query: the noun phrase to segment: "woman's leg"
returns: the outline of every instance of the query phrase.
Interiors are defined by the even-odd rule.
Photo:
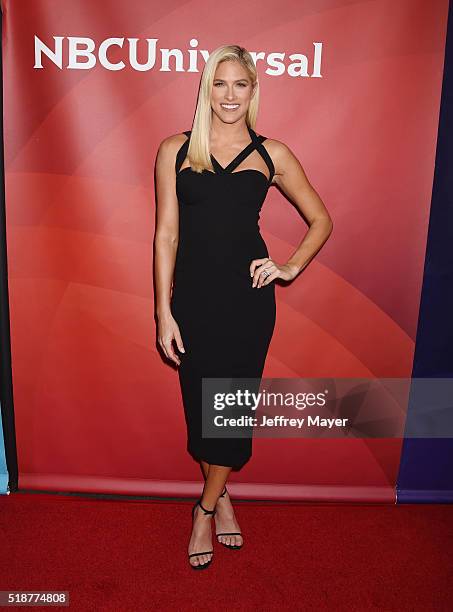
[[[202,460],[201,459],[200,463],[204,478],[206,480],[209,470],[210,464]]]
[[[210,464],[206,478],[201,499],[201,502],[205,508],[210,510],[215,508],[220,495],[224,488],[229,475],[232,468],[230,467],[221,466]]]
[[[228,492],[223,497],[219,497],[216,506],[217,511],[215,516],[216,532],[221,533],[239,532],[241,531],[235,516],[234,510]],[[236,535],[232,536],[219,536],[217,541],[234,546],[241,546],[243,543],[243,539],[241,535]],[[209,472],[210,464],[204,461],[200,461],[201,468],[205,479],[206,479]]]
[[[208,466],[206,478],[201,499],[201,503],[206,510],[213,510],[216,506],[217,501],[224,488],[226,481],[231,470],[230,467],[211,465],[207,464]],[[188,554],[192,554],[198,551],[202,552],[212,550],[211,515],[206,515],[201,508],[197,506],[194,513],[194,518],[192,532],[189,543]],[[196,556],[191,558],[189,562],[193,565],[206,564],[211,558],[213,553]]]

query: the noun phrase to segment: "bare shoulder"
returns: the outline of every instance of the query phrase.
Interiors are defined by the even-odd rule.
[[[300,162],[288,145],[280,140],[267,138],[263,143],[271,158],[275,169],[275,174],[271,183],[278,183],[281,176],[290,169],[296,166],[301,167]]]
[[[280,140],[267,138],[263,143],[265,147],[270,155],[274,163],[279,161],[288,158],[294,157],[294,154],[286,144]]]
[[[178,151],[182,145],[187,139],[187,136],[183,133],[176,133],[178,134],[173,134],[163,139],[160,143],[158,149],[158,158],[164,158],[167,160],[172,158],[175,158]]]

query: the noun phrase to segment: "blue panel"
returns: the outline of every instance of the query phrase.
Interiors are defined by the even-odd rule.
[[[453,30],[452,3],[450,3],[442,93],[433,191],[419,320],[414,360],[413,377],[453,377],[453,174],[448,171],[453,159]],[[448,503],[453,501],[453,438],[413,439],[404,440],[397,489],[397,501],[401,503],[429,502]]]
[[[0,494],[5,494],[7,491],[8,481],[9,481],[6,463],[4,445],[3,432],[2,421],[0,417]],[[0,405],[0,414],[1,412],[1,403]]]

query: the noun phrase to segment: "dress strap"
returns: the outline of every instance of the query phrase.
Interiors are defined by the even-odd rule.
[[[211,158],[214,168],[216,168],[217,172],[222,174],[227,173],[231,173],[257,146],[258,142],[258,138],[256,134],[248,124],[247,127],[251,140],[251,142],[229,163],[226,167],[222,167],[211,153]]]
[[[263,158],[270,171],[270,174],[268,182],[271,183],[275,173],[275,168],[272,159],[269,154],[266,148],[262,144],[268,137],[261,135],[258,138],[258,143],[256,148]]]
[[[176,174],[178,174],[181,167],[187,155],[188,148],[190,139],[191,131],[187,131],[182,132],[187,136],[187,140],[183,143],[177,153],[176,157],[175,168]]]
[[[274,165],[268,152],[262,143],[268,138],[262,135],[258,136],[252,128],[248,127],[249,134],[251,138],[251,142],[240,152],[236,158],[229,163],[227,167],[223,168],[211,154],[211,158],[214,166],[221,173],[231,172],[255,149],[260,153],[269,169],[270,175],[268,181],[271,184],[275,171]],[[177,175],[187,155],[188,148],[191,134],[191,130],[182,132],[187,136],[187,139],[181,146],[176,156],[175,169]]]
[[[260,153],[265,162],[268,167],[270,174],[268,181],[269,185],[273,178],[275,171],[274,165],[270,156],[266,149],[261,142],[267,140],[267,137],[262,135],[258,136],[252,128],[248,126],[249,134],[251,138],[251,143],[224,169],[220,168],[224,171],[232,171],[255,149]]]

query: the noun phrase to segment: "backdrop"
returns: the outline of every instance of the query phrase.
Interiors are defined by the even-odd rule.
[[[238,43],[255,53],[262,92],[257,132],[285,142],[297,156],[334,220],[334,234],[309,267],[288,287],[277,286],[277,323],[264,375],[278,377],[409,377],[412,370],[432,188],[445,44],[448,0],[351,2],[344,0],[281,1],[277,12],[273,2],[229,2],[228,9],[205,2],[104,1],[101,8],[87,0],[31,0],[20,2],[2,1],[5,123],[6,218],[13,383],[20,487],[24,488],[152,494],[193,495],[199,491],[200,470],[186,452],[186,435],[177,372],[163,361],[156,345],[153,297],[152,252],[155,208],[153,171],[158,144],[168,135],[190,129],[202,67],[211,50],[224,43]],[[401,451],[401,439],[255,440],[253,460],[232,479],[236,496],[306,499],[393,501]],[[294,208],[276,188],[269,190],[259,225],[272,257],[283,264],[308,229]]]

